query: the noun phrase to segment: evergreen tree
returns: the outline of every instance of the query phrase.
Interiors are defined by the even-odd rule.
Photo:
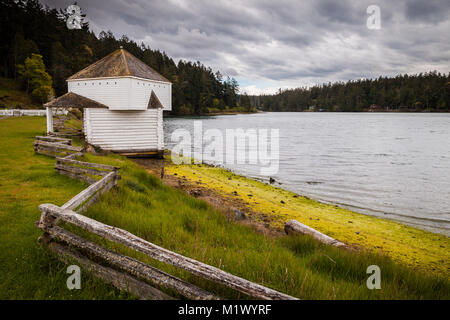
[[[32,97],[37,101],[41,103],[44,103],[48,101],[54,93],[52,87],[52,79],[50,75],[46,72],[44,63],[41,55],[37,54],[32,54],[32,56],[26,59],[23,65],[17,65],[18,73],[23,80],[25,84],[27,93],[31,92]]]
[[[450,103],[450,75],[442,74],[436,71],[425,73],[413,75],[401,75],[391,78],[383,77],[354,81],[330,83],[314,86],[310,88],[301,88],[279,91],[273,95],[265,95],[250,98],[252,106],[267,111],[301,111],[308,110],[311,106],[314,110],[335,111],[350,111],[355,112],[372,110],[405,111],[449,111]]]
[[[33,53],[39,53],[51,76],[56,94],[61,95],[67,91],[66,78],[87,66],[116,50],[121,46],[161,74],[173,83],[172,90],[173,113],[186,114],[202,114],[207,112],[209,108],[213,107],[216,98],[220,109],[225,109],[225,104],[232,108],[237,107],[238,84],[233,78],[227,84],[220,72],[215,73],[209,68],[199,62],[181,61],[177,64],[164,52],[152,49],[144,44],[138,44],[125,35],[117,39],[111,31],[101,31],[97,37],[89,28],[89,24],[84,22],[81,29],[69,30],[66,25],[68,15],[66,11],[44,7],[36,0],[1,0],[0,5],[0,28],[2,32],[2,43],[0,43],[0,72],[6,77],[15,77],[18,70],[16,66],[24,63],[26,57]],[[34,95],[44,97],[45,93],[44,86],[40,86],[39,90]],[[24,75],[28,73],[22,70]]]

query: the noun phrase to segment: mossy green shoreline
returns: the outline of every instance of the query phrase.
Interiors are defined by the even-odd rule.
[[[403,263],[414,268],[450,277],[450,237],[422,230],[390,220],[357,213],[333,205],[321,203],[274,186],[236,174],[222,168],[205,165],[191,165],[187,164],[177,165],[170,163],[165,169],[168,174],[183,176],[190,181],[195,182],[212,189],[225,197],[240,198],[253,212],[260,213],[253,217],[257,220],[266,216],[270,217],[270,225],[275,228],[283,228],[285,222],[294,219],[328,235],[352,246],[382,253],[390,257],[395,261]]]

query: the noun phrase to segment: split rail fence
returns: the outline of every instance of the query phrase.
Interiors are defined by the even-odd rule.
[[[179,268],[197,276],[233,289],[254,298],[269,300],[291,300],[296,298],[233,275],[222,270],[163,248],[136,236],[125,230],[104,224],[81,214],[103,194],[115,186],[120,178],[118,172],[120,168],[101,164],[84,162],[75,159],[83,155],[82,150],[71,145],[71,140],[52,137],[37,137],[35,144],[36,152],[52,155],[57,158],[55,168],[60,173],[90,183],[90,186],[60,207],[53,204],[43,204],[39,206],[41,216],[37,225],[44,233],[40,239],[49,246],[50,250],[56,254],[64,261],[68,263],[75,261],[95,275],[104,281],[129,292],[142,299],[175,299],[163,290],[170,292],[174,295],[189,299],[202,300],[210,300],[221,299],[218,296],[192,284],[135,259],[110,250],[66,230],[58,224],[58,220],[73,225],[108,240],[125,246],[156,260]],[[68,152],[65,157],[61,157],[56,154]]]

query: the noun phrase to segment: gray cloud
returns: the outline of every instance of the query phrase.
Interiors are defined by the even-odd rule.
[[[352,79],[428,71],[434,69],[444,72],[450,72],[450,44],[447,37],[450,27],[450,5],[447,0],[401,0],[395,1],[381,0],[376,2],[367,0],[308,0],[302,1],[274,0],[151,0],[112,0],[108,1],[92,0],[79,0],[78,4],[82,7],[93,30],[97,33],[103,30],[111,30],[118,37],[124,34],[139,42],[144,42],[152,48],[162,50],[175,59],[197,60],[227,75],[237,77],[249,91],[256,92],[258,88],[265,92],[274,91],[279,87],[296,87],[331,81],[344,81]],[[367,17],[366,8],[372,4],[377,4],[381,10],[381,30],[369,30],[366,26]],[[73,2],[66,0],[43,0],[52,7],[64,8]]]
[[[450,8],[450,3],[447,1],[429,0],[427,1],[411,0],[406,3],[405,8],[405,13],[406,17],[414,21],[421,21],[425,22],[438,23],[444,20],[449,18]]]
[[[360,12],[361,7],[351,3],[350,1],[341,1],[327,0],[325,1],[319,1],[317,4],[317,10],[322,17],[327,20],[337,22],[337,23],[358,25],[364,24],[366,16]]]

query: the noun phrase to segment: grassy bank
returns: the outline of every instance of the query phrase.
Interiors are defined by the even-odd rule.
[[[360,214],[328,204],[323,204],[267,184],[234,174],[221,168],[200,165],[170,165],[166,166],[166,172],[186,179],[214,190],[219,194],[229,198],[240,199],[254,214],[252,218],[268,223],[275,228],[283,228],[285,222],[290,220],[295,219],[325,234],[358,248],[362,248],[389,256],[394,260],[416,269],[450,278],[450,241],[448,237],[421,230],[392,221]]]
[[[38,245],[37,240],[42,233],[33,224],[40,218],[39,204],[50,202],[61,205],[85,188],[85,184],[55,173],[53,158],[34,154],[33,143],[35,135],[42,135],[45,131],[45,117],[17,117],[0,120],[0,299],[113,299],[127,297],[114,289],[87,275],[83,275],[82,280],[83,291],[69,291],[66,287],[66,266],[61,263]]]
[[[215,266],[237,275],[304,299],[449,299],[450,281],[445,277],[418,272],[375,252],[362,252],[357,254],[324,246],[307,237],[269,237],[228,218],[205,202],[191,197],[181,191],[162,184],[160,180],[128,159],[112,155],[105,157],[86,155],[87,160],[120,166],[121,179],[118,188],[105,195],[87,211],[86,215],[108,224],[120,227],[166,248]],[[54,172],[54,159],[34,154],[32,147],[34,136],[43,133],[45,129],[45,118],[8,118],[0,121],[0,298],[7,299],[20,298],[39,299],[58,298],[102,299],[113,298],[129,298],[125,295],[83,273],[82,291],[67,291],[66,284],[66,267],[35,242],[41,233],[33,226],[40,214],[37,208],[40,203],[52,203],[61,205],[87,186]],[[114,244],[91,237],[96,241],[146,261],[153,265],[214,292],[225,298],[245,298],[227,289],[147,258]],[[366,267],[373,264],[379,265],[382,273],[382,290],[368,290],[366,286]],[[205,166],[194,168],[186,167],[168,167],[188,175],[189,170],[205,170],[202,180],[207,178]]]

